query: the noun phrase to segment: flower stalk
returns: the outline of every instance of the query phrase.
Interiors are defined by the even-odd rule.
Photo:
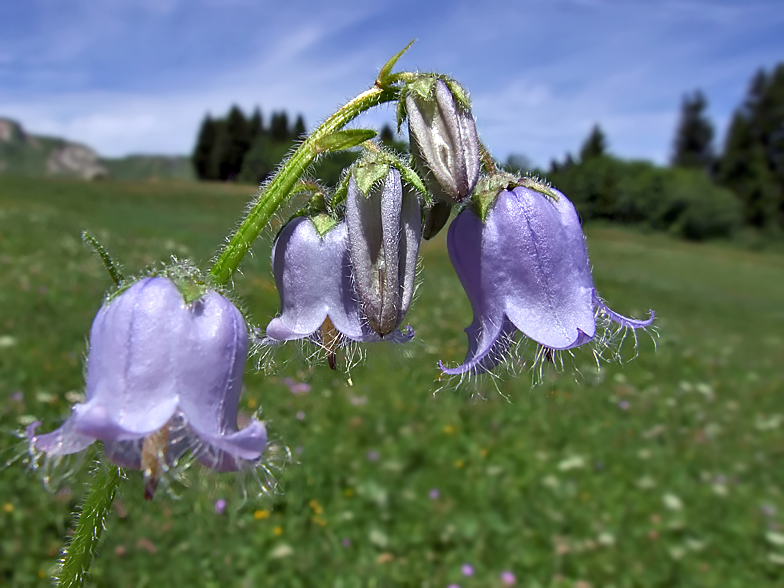
[[[266,226],[272,216],[291,194],[294,187],[318,155],[324,151],[320,146],[326,138],[342,129],[348,123],[362,113],[378,105],[397,100],[399,96],[399,88],[391,85],[381,85],[378,80],[375,85],[350,101],[329,118],[305,140],[286,163],[282,166],[269,183],[262,191],[257,201],[218,257],[209,274],[210,280],[215,286],[224,285],[229,281],[262,229]]]
[[[83,585],[105,526],[105,522],[110,512],[119,483],[122,478],[122,470],[118,467],[97,465],[94,479],[79,515],[75,532],[70,542],[64,549],[60,565],[55,577],[59,588],[77,588]]]

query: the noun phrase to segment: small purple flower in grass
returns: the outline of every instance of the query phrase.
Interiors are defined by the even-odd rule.
[[[309,393],[311,390],[311,385],[305,382],[300,382],[290,377],[283,378],[283,383],[289,388],[290,392],[294,395],[300,395]]]
[[[461,569],[462,572],[464,576],[469,577],[474,575],[474,567],[469,564],[464,564]]]
[[[254,420],[243,430],[237,429],[237,412],[248,345],[246,324],[243,316],[229,300],[210,289],[192,303],[186,303],[180,290],[170,278],[156,277],[140,280],[105,304],[94,319],[90,335],[85,402],[74,406],[72,413],[63,425],[52,433],[37,435],[33,424],[27,431],[33,448],[50,456],[60,456],[79,452],[97,440],[101,440],[108,459],[121,467],[144,470],[146,483],[145,497],[151,499],[162,473],[188,451],[206,466],[222,473],[256,466],[267,444],[266,429],[260,421]]]
[[[593,341],[597,334],[596,319],[598,315],[631,329],[649,327],[655,317],[652,310],[648,320],[635,320],[624,317],[610,310],[598,296],[594,288],[584,237],[576,210],[570,201],[560,192],[550,189],[558,198],[553,199],[534,189],[519,187],[501,191],[491,205],[484,221],[469,206],[454,220],[449,229],[447,243],[451,261],[472,305],[474,320],[467,330],[469,349],[463,364],[454,368],[440,367],[446,374],[483,373],[498,365],[508,353],[517,330],[543,347],[546,354],[579,346]]]
[[[331,368],[335,369],[335,349],[349,342],[373,342],[383,340],[370,327],[363,315],[354,292],[352,272],[349,257],[347,223],[339,222],[320,235],[314,222],[306,217],[297,217],[284,227],[278,237],[272,252],[272,267],[281,301],[281,314],[268,324],[262,344],[267,345],[295,340],[309,340],[326,349]],[[414,336],[410,328],[404,333],[397,331],[384,339],[405,342]]]
[[[506,586],[510,586],[515,585],[516,581],[516,576],[510,571],[504,571],[500,573],[500,577],[502,584]]]
[[[429,491],[429,496],[431,500],[436,500],[440,497],[440,493],[438,489],[434,488]]]
[[[227,503],[225,499],[219,499],[215,502],[214,507],[214,509],[217,514],[223,514],[227,505]]]

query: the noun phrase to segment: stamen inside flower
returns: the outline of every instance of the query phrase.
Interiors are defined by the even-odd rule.
[[[165,467],[165,463],[166,453],[169,447],[169,429],[168,424],[158,431],[144,438],[142,446],[141,459],[141,467],[145,481],[144,499],[151,502]]]
[[[329,317],[327,316],[320,328],[321,341],[327,355],[328,364],[332,370],[336,370],[336,351],[339,346],[340,340],[340,334]]]

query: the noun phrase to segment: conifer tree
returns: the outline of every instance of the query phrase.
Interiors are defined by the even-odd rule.
[[[192,161],[198,178],[203,180],[208,179],[214,179],[210,177],[210,161],[217,137],[216,126],[209,113],[205,117],[202,123],[192,157]]]
[[[252,145],[258,137],[264,134],[263,118],[259,107],[256,107],[253,112],[248,124],[251,144]]]
[[[282,142],[286,141],[290,138],[288,118],[286,111],[281,111],[279,112],[274,112],[271,117],[270,128],[270,136],[275,141]]]
[[[781,63],[769,74],[761,69],[752,79],[746,100],[735,113],[727,137],[720,165],[720,180],[743,200],[747,222],[762,228],[784,228],[784,63]]]
[[[673,156],[671,162],[673,166],[689,168],[701,169],[708,173],[712,173],[715,161],[713,148],[714,128],[704,112],[708,103],[700,90],[696,90],[693,95],[685,95],[682,103],[680,119],[675,136]]]
[[[306,128],[303,116],[301,114],[298,115],[293,128],[292,133],[292,139],[298,139],[304,136],[306,132]]]
[[[606,137],[598,124],[595,124],[580,150],[580,161],[584,162],[590,159],[606,155],[607,145]]]
[[[250,147],[250,130],[248,122],[242,110],[236,106],[231,107],[225,125],[224,149],[220,161],[220,180],[233,180],[240,172],[245,155]]]

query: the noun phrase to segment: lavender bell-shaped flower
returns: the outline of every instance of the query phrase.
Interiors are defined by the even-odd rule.
[[[322,346],[328,353],[331,367],[335,367],[334,351],[343,341],[373,342],[382,340],[369,326],[361,310],[354,290],[348,245],[348,229],[345,222],[333,223],[322,235],[314,224],[320,220],[307,217],[297,217],[287,224],[279,234],[272,252],[272,267],[281,301],[281,315],[273,319],[267,326],[263,343],[268,344],[300,339],[309,339]],[[392,339],[400,342],[407,341],[414,335],[410,327],[405,334],[400,332]]]
[[[209,468],[222,472],[252,467],[257,464],[267,444],[265,425],[254,419],[245,429],[237,430],[237,414],[248,344],[246,324],[242,315],[228,299],[211,290],[190,304],[186,303],[180,290],[168,277],[143,278],[104,305],[92,323],[87,369],[86,401],[73,407],[73,412],[62,426],[52,433],[37,435],[33,425],[28,432],[33,447],[51,456],[59,456],[79,452],[97,440],[103,441],[104,450],[109,460],[123,467],[143,470],[147,481],[145,497],[151,499],[161,473],[188,451]]]
[[[355,289],[368,322],[373,330],[382,337],[394,336],[403,320],[411,302],[414,291],[417,259],[422,227],[420,206],[415,194],[403,188],[398,170],[391,167],[382,185],[371,188],[367,195],[363,194],[352,176],[350,180],[346,205],[346,222],[348,227],[349,247]]]
[[[597,295],[593,284],[584,237],[576,210],[570,201],[560,192],[549,189],[558,199],[553,199],[534,189],[519,187],[499,192],[483,222],[471,207],[466,208],[450,225],[447,241],[451,261],[471,303],[474,315],[473,322],[466,330],[469,341],[469,349],[463,364],[455,368],[440,367],[447,374],[479,373],[488,371],[500,363],[508,351],[516,330],[550,350],[569,349],[592,341],[596,334],[596,316],[600,314],[624,327],[635,329],[648,327],[655,317],[652,310],[648,320],[635,320],[624,317],[610,310]]]
[[[470,111],[457,103],[447,83],[440,79],[434,81],[433,97],[428,101],[413,89],[406,96],[411,153],[416,166],[422,171],[429,190],[440,200],[449,203],[458,203],[466,199],[472,192],[478,180],[480,167],[478,138],[474,119]]]

